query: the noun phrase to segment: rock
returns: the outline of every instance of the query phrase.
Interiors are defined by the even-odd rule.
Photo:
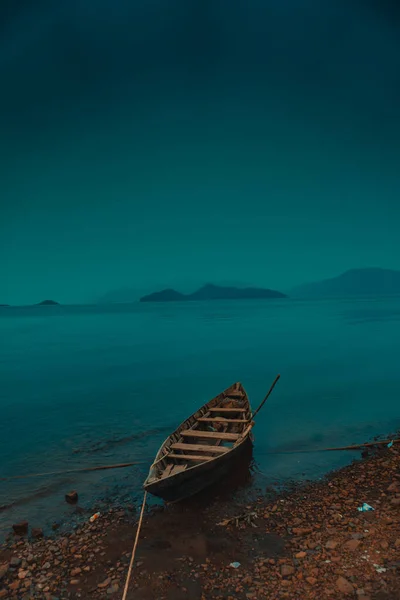
[[[79,583],[79,579],[71,579],[70,582],[71,585],[78,585]]]
[[[317,579],[314,577],[307,577],[306,580],[310,585],[315,585],[317,583]]]
[[[24,536],[28,533],[28,529],[29,525],[27,521],[22,521],[18,523],[13,525],[13,530],[16,535],[20,536]]]
[[[78,494],[75,490],[66,494],[65,497],[66,502],[70,504],[76,504],[78,501]]]
[[[1,564],[0,565],[0,582],[3,577],[4,577],[8,570],[8,565],[7,563],[3,563]]]
[[[396,492],[400,491],[400,486],[399,482],[395,481],[387,488],[387,492]]]
[[[28,572],[24,570],[20,569],[18,573],[18,578],[22,580],[26,578]]]
[[[16,567],[20,566],[21,562],[21,559],[17,557],[13,556],[10,560],[10,566],[15,567]]]
[[[107,595],[111,595],[117,592],[118,592],[119,588],[118,584],[115,584],[106,590]]]
[[[313,532],[311,528],[293,528],[293,530],[292,530],[294,534],[299,536],[306,535]]]
[[[83,570],[79,567],[72,569],[70,575],[71,573],[71,577],[75,577],[81,573],[82,571]]]
[[[354,589],[352,585],[348,580],[341,576],[337,579],[336,584],[336,586],[340,592],[346,595],[352,594],[354,593]]]
[[[8,594],[7,590],[3,589],[4,590],[0,590],[0,598],[5,598]]]
[[[328,549],[332,550],[336,548],[338,544],[338,542],[333,540],[329,540],[325,545],[325,548]]]
[[[360,540],[355,539],[351,539],[344,544],[344,548],[345,548],[350,551],[353,551],[357,549],[361,542],[360,541]]]
[[[386,541],[382,541],[380,545],[383,550],[387,550],[389,546],[389,543]]]
[[[32,537],[36,539],[42,538],[44,537],[43,530],[40,528],[32,528],[31,533]]]
[[[107,579],[103,581],[104,582],[98,584],[97,587],[101,589],[105,588],[109,586],[111,582],[111,578],[107,578]]]
[[[9,584],[9,588],[14,591],[18,589],[19,589],[20,585],[20,581],[18,580],[15,581]]]
[[[292,575],[295,571],[294,567],[287,565],[282,565],[281,568],[281,575],[284,576],[288,576]]]
[[[303,551],[300,552],[295,555],[295,558],[300,559],[305,558],[307,555],[307,553]]]
[[[396,548],[399,548],[400,546],[400,538],[398,538],[397,540],[396,538],[395,544],[394,544]]]
[[[400,506],[400,498],[392,498],[391,503],[392,505],[396,506]]]

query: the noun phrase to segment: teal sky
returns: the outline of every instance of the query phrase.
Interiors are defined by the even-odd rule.
[[[285,290],[301,282],[333,276],[352,267],[373,266],[400,268],[400,12],[391,1],[248,0],[39,0],[35,3],[2,0],[0,18],[0,302],[22,304],[50,298],[63,302],[91,302],[112,289],[130,287],[145,291],[163,286],[190,288],[206,282],[238,281]]]

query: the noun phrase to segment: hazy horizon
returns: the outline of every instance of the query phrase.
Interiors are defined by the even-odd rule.
[[[0,6],[0,74],[3,86],[0,101],[0,254],[0,303],[27,304],[50,298],[62,303],[92,303],[111,290],[133,287],[145,291],[167,286],[189,291],[207,282],[235,281],[285,291],[301,283],[334,277],[351,268],[369,267],[400,268],[400,173],[400,7],[388,0],[349,3],[337,0],[320,5],[313,0],[234,0],[152,1],[73,0],[67,4],[41,0],[32,8],[29,3],[4,1]]]

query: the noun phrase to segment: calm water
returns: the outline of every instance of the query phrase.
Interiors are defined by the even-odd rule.
[[[94,510],[106,498],[137,501],[150,461],[169,432],[196,408],[238,379],[249,393],[253,406],[258,405],[278,371],[282,379],[257,419],[255,434],[255,473],[252,485],[263,488],[275,481],[319,477],[332,468],[343,465],[355,456],[343,453],[281,454],[272,452],[302,448],[313,448],[357,443],[400,427],[399,399],[400,395],[400,299],[358,300],[306,302],[291,301],[210,303],[174,305],[135,305],[115,307],[68,307],[0,308],[0,477],[143,459],[144,463],[126,470],[0,482],[0,536],[16,521],[26,517],[35,527],[68,518],[71,508],[65,504],[64,493],[75,488],[79,491],[83,507]]]

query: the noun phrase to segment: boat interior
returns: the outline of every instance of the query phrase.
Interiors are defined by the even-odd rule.
[[[189,468],[214,459],[228,452],[243,440],[250,432],[252,426],[251,417],[251,410],[246,393],[240,383],[236,383],[205,405],[193,415],[186,420],[162,445],[152,466],[146,483],[150,484],[184,471]]]

